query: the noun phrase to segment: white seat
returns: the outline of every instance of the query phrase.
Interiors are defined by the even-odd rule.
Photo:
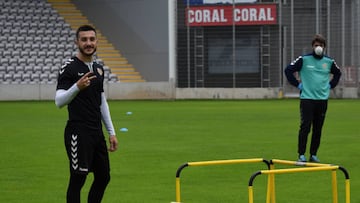
[[[14,74],[15,72],[15,66],[9,65],[8,67],[7,65],[6,72],[9,74]]]
[[[23,44],[23,51],[31,51],[32,49],[31,44],[27,42]]]
[[[2,54],[2,58],[8,58],[8,60],[11,56],[11,51],[7,50],[4,50]]]
[[[22,23],[23,21],[23,19],[24,17],[20,15],[16,16],[16,23],[15,21],[12,25],[12,28],[18,29],[20,32],[20,30],[22,27],[21,21]]]
[[[12,57],[19,58],[20,56],[20,51],[16,50],[15,50],[13,51],[12,52]]]
[[[25,37],[23,36],[17,36],[16,38],[16,42],[19,43],[25,43]]]
[[[51,44],[53,43],[49,44],[49,48],[48,46],[49,50],[54,51],[56,52],[57,50],[57,45],[55,44]],[[57,53],[55,54],[59,56]],[[62,55],[62,54],[61,53],[61,55]]]
[[[51,81],[55,81],[56,83],[58,75],[56,73],[52,73],[50,74],[49,75],[49,80]]]
[[[34,82],[39,82],[40,80],[40,74],[38,73],[35,73],[31,74],[31,81]]]
[[[39,65],[35,65],[33,68],[33,73],[38,73],[39,75],[42,71],[42,67]]]
[[[61,59],[60,58],[57,58],[53,59],[53,66],[59,66],[59,67],[63,64]]]
[[[46,56],[51,58],[55,57],[55,52],[53,51],[47,51],[46,54]]]
[[[45,58],[44,62],[45,66],[49,66],[49,67],[53,66],[53,59],[51,58]]]
[[[38,51],[40,49],[40,45],[36,43],[32,43],[34,44],[31,44],[31,49],[34,51]]]
[[[6,45],[5,44],[6,50],[10,51],[14,50],[14,44],[12,43],[8,43]]]
[[[25,71],[24,66],[20,65],[17,65],[15,68],[15,75],[16,73],[23,74]]]
[[[24,58],[29,57],[30,52],[28,50],[24,50],[20,52],[21,59],[22,58],[26,60],[26,59]]]
[[[48,44],[43,42],[44,43],[40,44],[40,50],[44,51],[48,49]],[[43,39],[44,39],[44,38],[43,37]],[[45,55],[46,55],[46,54],[45,53]]]
[[[6,67],[1,65],[0,66],[0,75],[2,75],[6,74]]]
[[[57,74],[59,70],[59,67],[61,66],[51,66],[50,69],[51,74]]]
[[[46,56],[46,52],[44,51],[39,51],[37,54],[38,57],[45,58]]]
[[[13,82],[20,83],[22,80],[22,74],[20,73],[15,73],[13,76]]]
[[[27,65],[25,66],[24,67],[24,73],[30,74],[33,73],[33,66]]]
[[[57,50],[60,51],[65,51],[65,45],[63,44],[57,44]]]
[[[109,82],[117,82],[118,80],[118,78],[116,74],[110,73],[109,76]]]
[[[26,73],[22,74],[22,82],[20,83],[25,84],[26,84],[30,82],[31,81],[31,77],[30,73]]]
[[[9,64],[9,58],[4,58],[3,56],[0,60],[0,65],[4,66],[8,66]]]
[[[35,60],[35,58],[27,58],[27,65],[31,66],[35,66],[36,65]]]
[[[51,66],[48,66],[46,65],[42,67],[42,73],[50,74],[51,72]]]
[[[73,56],[73,52],[71,51],[65,51],[63,56],[65,57],[63,58],[71,58]]]
[[[40,81],[43,82],[47,82],[49,79],[49,74],[47,73],[41,73],[40,76]]]
[[[52,42],[50,41],[51,39],[51,38],[45,35],[42,39],[42,44],[43,42],[46,46],[47,47],[50,45],[48,44]]]
[[[25,57],[21,56],[18,60],[18,65],[22,66],[26,66],[27,65],[27,61]]]
[[[10,84],[12,82],[13,78],[11,77],[14,75],[10,74],[5,74],[3,78],[3,83],[6,84]]]
[[[9,64],[13,66],[16,66],[18,63],[18,58],[11,57],[9,60]]]

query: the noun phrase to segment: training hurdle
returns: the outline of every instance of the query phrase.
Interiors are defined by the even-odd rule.
[[[293,173],[300,172],[328,171],[332,171],[332,183],[333,199],[333,203],[338,203],[337,183],[336,170],[340,169],[344,173],[345,177],[345,199],[346,203],[350,203],[350,182],[349,175],[345,168],[339,166],[328,164],[317,163],[305,162],[300,162],[284,160],[274,159],[270,161],[270,170],[262,170],[257,172],[252,175],[249,181],[248,189],[249,197],[249,203],[253,203],[254,199],[253,190],[253,182],[255,178],[259,175],[263,174],[267,174],[269,180],[268,185],[268,189],[266,201],[268,203],[275,203],[275,174]],[[284,164],[300,166],[309,166],[304,168],[279,169],[275,169],[274,163],[280,164]]]
[[[235,164],[251,163],[255,163],[264,162],[267,166],[268,170],[270,167],[270,162],[261,158],[253,158],[251,159],[241,159],[223,160],[203,161],[193,162],[189,162],[182,165],[177,169],[176,176],[176,201],[171,203],[180,203],[181,201],[181,199],[180,194],[181,196],[180,187],[180,177],[181,171],[185,168],[189,166],[203,166],[216,165]],[[270,181],[267,183],[270,184]]]

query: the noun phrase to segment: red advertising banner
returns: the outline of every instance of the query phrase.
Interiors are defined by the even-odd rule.
[[[206,6],[196,6],[190,7],[186,9],[186,24],[189,26],[230,26],[234,24],[237,25],[266,25],[277,24],[277,9],[276,4],[255,4],[253,5],[234,5],[236,6],[228,5]]]

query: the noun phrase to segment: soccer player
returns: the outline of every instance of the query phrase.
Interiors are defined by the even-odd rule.
[[[322,35],[316,34],[312,41],[312,46],[313,50],[312,53],[298,57],[298,58],[286,67],[285,74],[290,84],[296,87],[300,90],[300,115],[301,119],[300,128],[298,136],[298,161],[305,162],[307,161],[305,154],[308,136],[308,135],[312,126],[312,133],[310,149],[310,156],[309,160],[312,162],[320,162],[317,156],[318,149],[320,145],[321,135],[327,109],[330,90],[336,87],[339,81],[341,75],[341,71],[334,60],[324,54],[326,46],[326,40]],[[298,72],[300,80],[299,80],[294,76],[294,72]]]
[[[77,54],[66,62],[59,71],[55,100],[56,105],[60,108],[67,105],[68,111],[68,120],[66,125],[64,134],[65,146],[70,164],[70,178],[67,191],[67,203],[80,203],[80,193],[89,172],[93,172],[94,178],[91,188],[88,195],[88,203],[100,203],[106,188],[110,180],[110,171],[108,150],[112,152],[117,150],[118,144],[107,101],[103,90],[104,72],[104,68],[93,60],[93,55],[96,51],[97,47],[97,40],[96,31],[92,26],[84,25],[77,29],[75,42],[78,48]],[[107,149],[106,141],[102,129],[102,122],[104,123],[109,135],[109,149]]]

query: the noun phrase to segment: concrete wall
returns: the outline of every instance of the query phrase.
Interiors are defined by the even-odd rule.
[[[145,100],[176,99],[273,99],[287,97],[298,97],[298,94],[288,95],[284,95],[281,88],[175,88],[174,84],[167,82],[147,82],[145,83],[111,83],[105,85],[105,92],[109,100],[136,100],[140,99]],[[26,84],[14,84],[10,85],[0,85],[0,101],[21,100],[54,100],[56,85],[54,84],[36,84],[32,85]],[[331,98],[351,98],[355,99],[360,97],[360,91],[356,88],[336,88],[331,93]]]
[[[168,61],[169,56],[168,49],[168,0],[90,0],[71,0],[107,38],[128,60],[130,64],[133,64],[137,71],[139,71],[146,80],[151,82],[168,81],[169,75]]]

